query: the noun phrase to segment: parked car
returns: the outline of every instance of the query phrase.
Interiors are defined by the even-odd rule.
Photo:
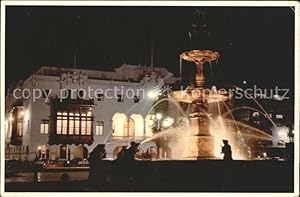
[[[84,160],[80,160],[78,163],[79,166],[89,166],[89,161],[86,159],[82,159]]]
[[[64,167],[64,164],[61,162],[60,162],[53,160],[48,160],[47,162],[43,164],[43,167],[47,168],[50,167]]]
[[[66,166],[64,167],[69,166],[70,166],[70,161],[69,161],[66,159],[58,159],[58,161],[57,161],[59,165]]]
[[[81,159],[79,158],[75,158],[70,161],[70,166],[74,167],[78,166],[79,161],[81,161]]]
[[[42,165],[48,161],[47,159],[39,158],[39,159],[35,161],[35,164],[39,166],[44,166]]]
[[[75,167],[78,166],[89,166],[89,163],[87,159],[75,158],[71,160],[70,165],[71,166]]]

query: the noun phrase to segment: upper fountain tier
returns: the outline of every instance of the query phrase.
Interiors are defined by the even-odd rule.
[[[220,56],[218,52],[214,52],[209,50],[191,50],[193,51],[189,51],[183,52],[180,56],[180,58],[185,60],[187,61],[194,62],[196,65],[196,74],[195,78],[196,86],[199,87],[203,87],[205,82],[204,68],[203,67],[206,62],[211,62],[217,60]]]
[[[193,50],[191,51],[184,52],[181,54],[181,58],[187,61],[194,62],[197,64],[204,64],[206,62],[210,62],[218,59],[220,56],[218,52],[214,52],[209,50]]]
[[[182,91],[173,91],[169,96],[175,100],[179,102],[190,103],[200,104],[205,103],[213,103],[220,102],[228,100],[229,96],[226,92],[218,91],[214,85],[211,89],[204,88],[205,78],[203,67],[206,62],[211,62],[217,60],[220,56],[218,52],[214,52],[209,50],[194,50],[188,51],[182,53],[179,57],[187,61],[194,62],[196,65],[196,77],[195,75],[196,88],[193,88]]]

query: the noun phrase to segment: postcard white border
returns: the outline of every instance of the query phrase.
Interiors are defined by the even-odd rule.
[[[132,193],[104,192],[85,192],[84,196],[120,196],[121,194],[125,196],[154,196],[158,195],[169,196],[181,196],[185,195],[192,196],[216,196],[267,196],[299,196],[299,148],[300,104],[300,77],[299,56],[300,52],[299,47],[300,42],[299,38],[300,12],[300,3],[296,1],[1,1],[1,65],[0,69],[1,73],[1,114],[1,169],[1,182],[0,186],[1,190],[1,196],[15,196],[13,197],[22,196],[52,196],[56,195],[71,196],[82,196],[84,194],[79,192],[62,192],[64,193],[53,192],[49,193],[45,192],[4,192],[4,165],[5,161],[4,146],[4,132],[5,94],[5,7],[12,5],[21,5],[28,6],[26,5],[55,6],[212,6],[210,7],[220,6],[229,7],[227,6],[258,7],[268,6],[273,7],[289,7],[287,6],[295,7],[295,107],[295,121],[294,125],[295,133],[295,157],[294,170],[295,178],[294,183],[295,189],[294,193],[201,193],[156,193],[140,193],[136,192]]]

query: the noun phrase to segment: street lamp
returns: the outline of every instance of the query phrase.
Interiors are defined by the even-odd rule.
[[[157,113],[156,115],[156,119],[159,120],[163,119],[162,118],[162,114],[161,113]]]

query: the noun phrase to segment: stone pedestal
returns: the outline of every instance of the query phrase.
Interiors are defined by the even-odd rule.
[[[186,147],[185,156],[186,158],[195,159],[211,159],[215,158],[214,147],[214,137],[212,136],[188,136],[190,137],[186,137]]]
[[[215,140],[213,136],[211,134],[209,128],[209,124],[207,118],[194,117],[192,118],[191,119],[191,124],[190,129],[189,136],[186,137],[185,142],[186,144],[185,157],[189,159],[210,159],[215,158],[214,146]]]

